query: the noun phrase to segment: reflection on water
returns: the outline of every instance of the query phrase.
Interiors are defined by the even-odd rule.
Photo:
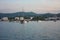
[[[60,21],[55,22],[51,21],[44,21],[40,22],[34,21],[29,21],[28,23],[26,22],[26,24],[24,23],[25,24],[21,24],[20,22],[0,22],[0,40],[60,40]]]

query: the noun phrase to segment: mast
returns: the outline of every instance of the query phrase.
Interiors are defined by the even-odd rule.
[[[22,15],[24,18],[24,8],[22,8],[22,11],[23,15]]]

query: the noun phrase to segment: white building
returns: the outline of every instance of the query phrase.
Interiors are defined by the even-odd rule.
[[[60,17],[56,18],[60,20]]]
[[[58,20],[59,19],[60,21],[60,17],[47,17],[49,18],[45,18],[45,20]]]
[[[0,20],[7,21],[8,21],[8,17],[4,17]]]
[[[1,18],[0,20],[1,22]]]
[[[57,19],[57,17],[49,17],[48,19],[50,20],[51,19]]]
[[[24,20],[24,17],[20,17],[20,20]]]
[[[33,19],[33,17],[30,17],[30,19]]]
[[[15,20],[19,20],[19,17],[15,17]]]

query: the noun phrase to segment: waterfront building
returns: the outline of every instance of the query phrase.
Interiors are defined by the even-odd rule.
[[[33,19],[33,17],[30,17],[30,19]]]
[[[15,17],[15,20],[19,20],[19,17]]]
[[[60,17],[47,17],[49,18],[45,18],[45,20],[60,20]]]
[[[4,21],[8,21],[8,17],[4,17],[0,20]]]
[[[20,17],[20,20],[24,20],[24,17]]]

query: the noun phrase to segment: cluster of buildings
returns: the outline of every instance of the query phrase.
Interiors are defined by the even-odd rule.
[[[15,17],[13,21],[25,21],[23,20],[28,21],[29,21],[33,19],[35,17],[31,17],[28,19],[23,18],[25,17]],[[48,17],[44,19],[47,21],[49,21],[60,20],[60,17]],[[0,21],[9,21],[9,18],[8,17],[4,17],[0,19]]]
[[[60,17],[47,17],[49,18],[46,18],[44,19],[48,21],[53,20],[60,20]]]
[[[33,17],[30,17],[30,19],[26,19],[23,17],[15,17],[14,20],[17,21],[25,20],[28,21],[33,19]],[[0,19],[0,21],[9,21],[9,18],[8,17],[4,17]],[[13,20],[12,18],[11,20]]]

